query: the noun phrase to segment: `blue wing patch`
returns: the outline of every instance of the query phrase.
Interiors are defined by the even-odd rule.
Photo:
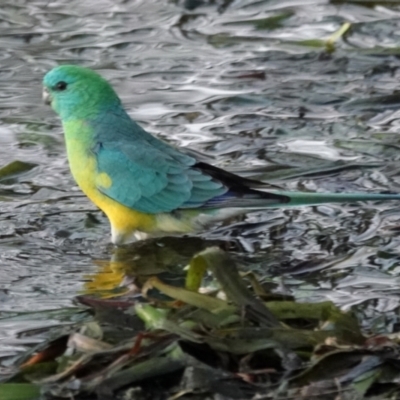
[[[104,172],[111,178],[111,184],[108,188],[98,185],[98,189],[103,193],[126,206],[145,213],[152,213],[169,212],[181,208],[195,208],[200,207],[209,200],[224,193],[228,190],[222,183],[216,182],[211,178],[173,158],[167,152],[162,152],[145,142],[137,141],[133,144],[120,141],[116,144],[105,143],[98,143],[95,148],[95,153],[97,160],[98,173]]]

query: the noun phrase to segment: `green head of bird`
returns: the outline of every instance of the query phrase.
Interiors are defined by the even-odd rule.
[[[51,70],[44,76],[43,83],[43,98],[46,104],[51,105],[55,112],[60,116],[63,121],[74,119],[84,119],[97,114],[108,107],[115,107],[120,105],[120,101],[117,95],[111,86],[107,81],[94,71],[83,67],[71,65],[62,65]]]

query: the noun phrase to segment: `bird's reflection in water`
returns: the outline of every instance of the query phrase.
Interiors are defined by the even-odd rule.
[[[95,295],[104,298],[110,298],[124,295],[131,291],[134,295],[135,287],[140,287],[151,275],[159,275],[165,281],[171,284],[179,285],[184,281],[185,273],[184,269],[195,254],[211,246],[229,246],[228,242],[204,240],[198,237],[162,237],[164,238],[151,239],[134,243],[128,246],[114,248],[110,260],[94,260],[95,264],[99,267],[96,273],[86,275],[82,295]]]

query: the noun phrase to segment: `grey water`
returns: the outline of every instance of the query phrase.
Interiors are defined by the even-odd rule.
[[[82,195],[69,174],[60,122],[52,111],[41,103],[41,78],[53,66],[66,63],[88,66],[102,73],[115,87],[131,116],[151,133],[175,145],[193,148],[215,165],[292,190],[327,191],[400,191],[400,6],[386,2],[262,0],[211,1],[123,0],[3,0],[0,9],[0,167],[16,160],[36,165],[28,171],[0,181],[0,359],[17,354],[43,340],[49,327],[62,326],[77,321],[75,295],[115,289],[125,272],[111,270],[109,263],[115,252],[109,244],[109,226],[104,216]],[[213,239],[236,242],[235,254],[245,267],[253,269],[274,291],[292,294],[301,301],[331,300],[345,309],[354,309],[367,328],[375,332],[397,330],[400,297],[399,204],[392,202],[310,207],[257,213],[201,235],[202,240]],[[336,42],[334,52],[327,52],[323,43],[347,21],[352,25],[346,36]],[[141,255],[144,259],[154,250],[151,246]],[[185,247],[185,238],[176,247]],[[145,262],[154,266],[153,258]]]

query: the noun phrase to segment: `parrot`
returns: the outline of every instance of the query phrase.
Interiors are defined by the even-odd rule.
[[[176,147],[148,133],[129,116],[117,94],[107,80],[90,68],[74,65],[61,65],[50,70],[43,78],[43,99],[60,117],[64,134],[68,161],[72,175],[77,184],[90,200],[106,214],[111,226],[111,242],[118,246],[133,240],[140,240],[148,237],[172,234],[190,234],[203,231],[213,224],[253,211],[290,206],[301,206],[348,202],[400,200],[400,193],[349,193],[299,192],[270,189],[266,183],[239,176],[199,159],[194,152]]]

